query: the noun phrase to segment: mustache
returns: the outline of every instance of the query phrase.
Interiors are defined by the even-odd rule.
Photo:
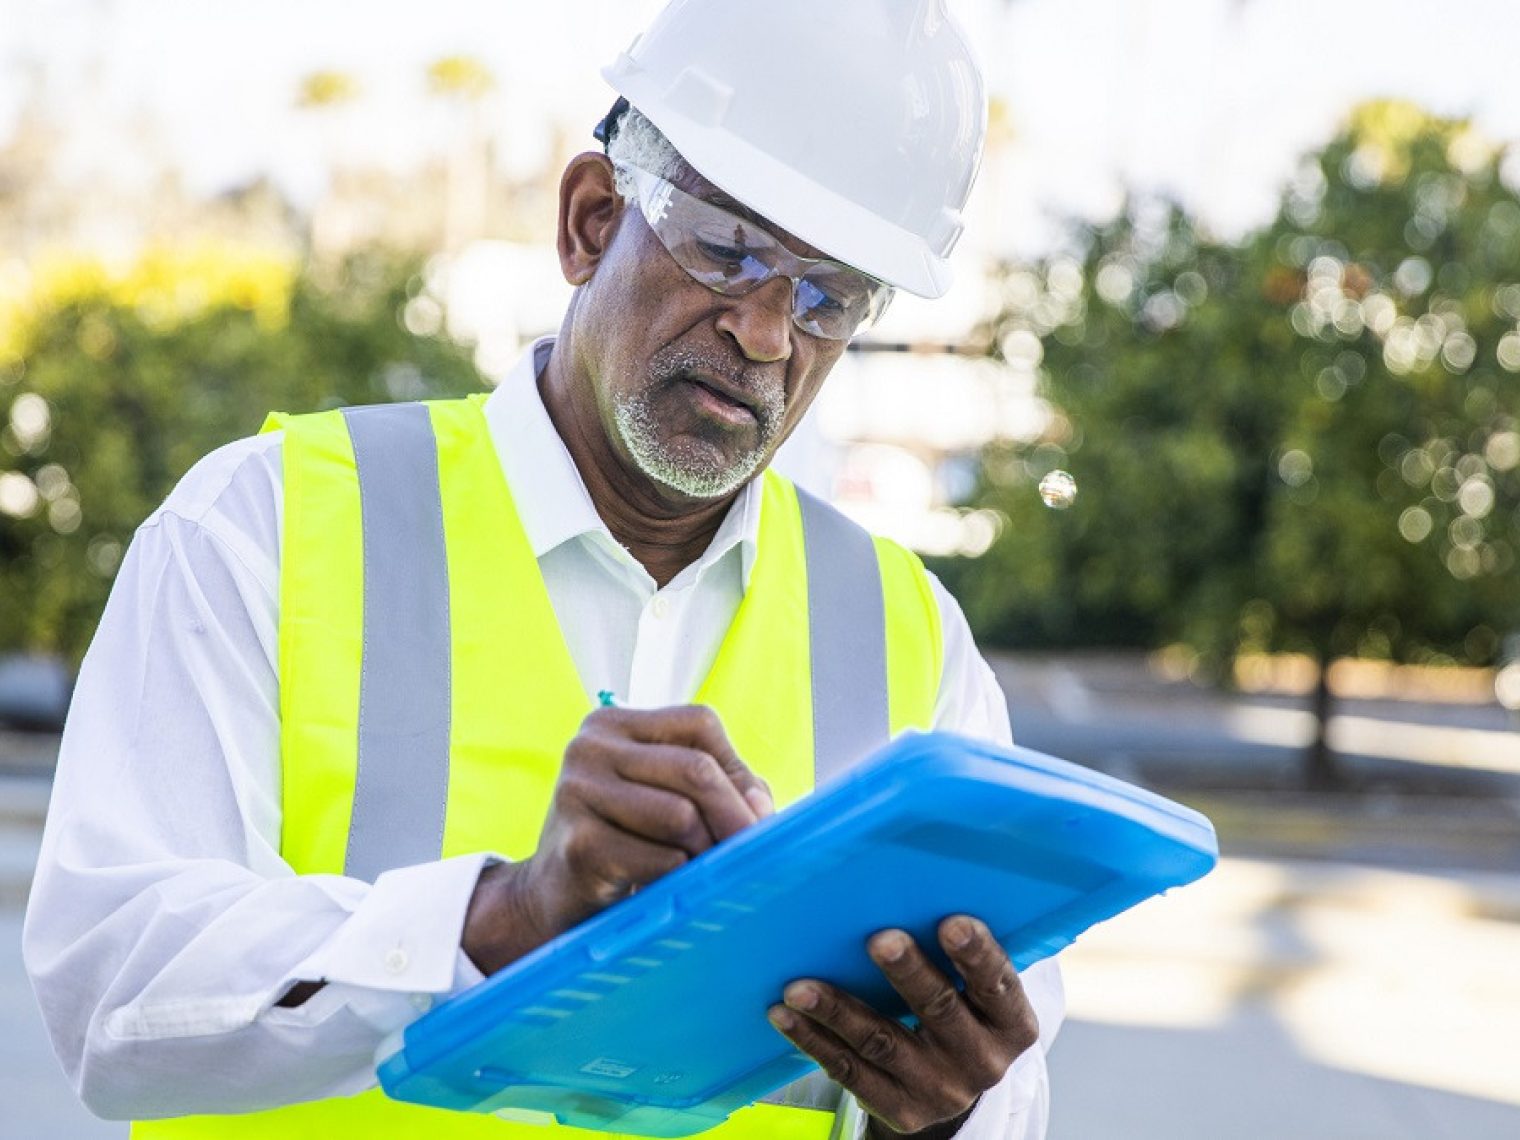
[[[753,397],[758,407],[779,412],[785,401],[784,376],[773,366],[748,364],[730,354],[708,346],[688,345],[669,345],[651,356],[649,370],[651,379],[658,383],[664,383],[691,376],[705,375],[721,380]]]

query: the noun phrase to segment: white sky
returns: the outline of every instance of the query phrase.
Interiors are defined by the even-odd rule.
[[[1402,94],[1444,113],[1473,114],[1498,138],[1520,138],[1520,69],[1513,65],[1516,0],[1100,0],[950,0],[985,59],[991,87],[1012,109],[1017,141],[984,175],[973,204],[972,233],[985,245],[1032,254],[1046,247],[1056,214],[1102,215],[1114,208],[1121,184],[1173,191],[1227,233],[1265,220],[1299,153],[1326,139],[1350,103],[1373,95]],[[438,147],[448,119],[423,90],[422,68],[441,55],[466,52],[483,58],[499,78],[500,96],[492,108],[507,167],[528,174],[546,160],[555,123],[583,138],[612,96],[597,73],[661,5],[659,0],[133,0],[0,0],[0,138],[8,133],[31,76],[41,73],[49,105],[68,127],[77,177],[113,176],[141,161],[121,125],[135,113],[157,119],[163,147],[196,189],[212,190],[268,173],[299,201],[320,191],[331,155],[404,167]],[[364,87],[359,102],[326,130],[292,108],[301,75],[328,68],[351,72]]]

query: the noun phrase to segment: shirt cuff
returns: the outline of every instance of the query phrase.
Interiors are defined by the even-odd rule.
[[[379,877],[365,898],[334,935],[295,968],[276,993],[276,998],[297,982],[321,981],[328,984],[299,1008],[317,1021],[343,1005],[383,1034],[400,1028],[431,1008],[437,1000],[451,996],[483,980],[481,974],[460,947],[466,911],[484,864],[497,858],[483,853],[390,870]]]
[[[838,1110],[834,1127],[829,1140],[862,1140],[870,1117],[852,1094],[845,1092]]]
[[[1045,1053],[1041,1044],[1034,1044],[1017,1059],[1001,1081],[983,1094],[971,1114],[956,1133],[956,1140],[1043,1140],[1047,1133],[1049,1113],[1049,1083]]]
[[[1043,1048],[1038,1044],[1031,1047],[1017,1059],[999,1083],[982,1094],[969,1116],[955,1133],[955,1140],[1044,1140],[1048,1126],[1049,1108],[1048,1072]],[[870,1118],[852,1094],[844,1093],[830,1140],[862,1140]]]

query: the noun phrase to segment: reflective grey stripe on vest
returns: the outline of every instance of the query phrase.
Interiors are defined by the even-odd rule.
[[[799,487],[797,493],[801,509],[807,573],[814,730],[815,787],[889,741],[890,728],[884,599],[879,566],[871,536],[864,529]],[[844,1090],[820,1070],[765,1096],[760,1103],[837,1112]]]
[[[798,487],[806,555],[814,727],[815,787],[890,740],[884,600],[879,565],[870,534],[836,510]]]
[[[441,853],[448,786],[451,703],[451,647],[448,578],[436,444],[427,407],[415,403],[343,409],[355,456],[361,500],[363,547],[363,636],[358,735],[358,766],[344,873],[370,882],[387,869],[436,860]]]
[[[451,655],[447,565],[436,445],[427,408],[419,403],[343,409],[355,452],[363,522],[364,608],[358,771],[344,872],[370,881],[386,869],[438,859],[441,850],[448,789]],[[815,767],[814,784],[822,783],[888,740],[889,730],[884,601],[874,545],[869,534],[834,509],[799,489],[808,582]]]
[[[837,1111],[843,1099],[843,1089],[822,1071],[818,1070],[779,1089],[762,1098],[759,1103],[786,1107],[811,1109],[832,1112]]]

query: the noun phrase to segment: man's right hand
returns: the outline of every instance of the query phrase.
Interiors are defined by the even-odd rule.
[[[480,971],[489,975],[586,918],[653,881],[775,810],[768,787],[739,759],[714,711],[698,705],[651,710],[601,708],[590,713],[567,749],[535,855],[524,862],[492,865],[482,873],[469,906],[461,943]]]

